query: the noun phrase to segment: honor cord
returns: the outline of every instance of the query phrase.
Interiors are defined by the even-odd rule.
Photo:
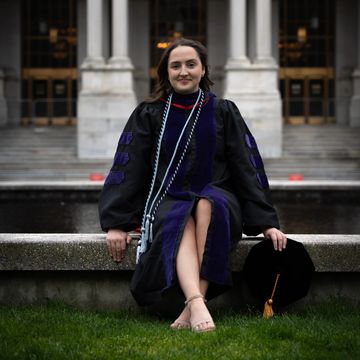
[[[152,223],[154,219],[154,216],[160,203],[167,193],[178,171],[186,152],[201,111],[204,98],[204,93],[200,88],[198,97],[194,106],[186,121],[175,147],[172,157],[167,168],[161,184],[158,191],[153,200],[148,210],[148,206],[153,190],[157,173],[160,153],[161,143],[169,113],[172,97],[172,93],[169,97],[166,104],[167,108],[164,111],[164,117],[156,153],[155,166],[151,187],[147,200],[144,212],[141,231],[141,238],[139,241],[136,256],[136,262],[137,264],[141,255],[146,251],[148,242],[152,243]],[[154,207],[154,205],[158,197],[162,190],[167,177],[176,155],[179,146],[188,124],[190,121],[199,101],[201,97],[200,104],[192,127],[190,131],[188,139],[185,145],[184,149],[173,174],[162,195]]]

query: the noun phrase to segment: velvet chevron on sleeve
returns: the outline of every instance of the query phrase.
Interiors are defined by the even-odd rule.
[[[111,229],[121,229],[125,231],[132,230],[140,225],[144,203],[144,199],[147,194],[148,179],[151,175],[151,157],[157,133],[157,108],[144,103],[141,103],[134,111],[130,117],[120,137],[111,169],[105,180],[104,186],[100,196],[99,204],[100,222],[101,226],[104,231]]]
[[[271,227],[279,228],[279,222],[271,200],[268,180],[264,168],[263,162],[261,157],[255,140],[242,117],[238,109],[234,103],[228,100],[221,100],[218,109],[221,113],[220,117],[224,119],[226,149],[229,168],[230,169],[232,186],[240,202],[243,216],[243,232],[248,235],[256,235],[260,233],[265,229]]]

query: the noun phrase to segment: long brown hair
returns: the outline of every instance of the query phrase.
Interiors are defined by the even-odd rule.
[[[180,46],[189,46],[195,49],[205,70],[204,76],[202,77],[200,82],[199,87],[205,91],[210,91],[210,86],[214,84],[209,77],[209,70],[207,62],[207,52],[205,47],[199,42],[191,39],[183,38],[176,40],[169,45],[164,52],[161,58],[157,68],[157,82],[154,90],[147,102],[155,102],[161,98],[165,97],[171,92],[172,88],[168,78],[168,62],[171,51]]]

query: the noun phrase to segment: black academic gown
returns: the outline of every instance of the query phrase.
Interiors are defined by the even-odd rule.
[[[178,248],[186,222],[192,214],[197,201],[201,198],[209,199],[212,206],[211,222],[209,227],[201,269],[201,277],[209,281],[208,299],[220,294],[231,286],[230,252],[234,244],[241,239],[242,233],[255,236],[268,227],[279,227],[277,216],[271,201],[268,183],[255,141],[235,104],[227,100],[219,100],[211,93],[207,93],[205,101],[184,159],[168,193],[160,204],[155,216],[153,227],[154,238],[151,247],[142,255],[134,273],[130,287],[132,293],[139,305],[150,305],[160,300],[165,291],[177,285],[175,261]],[[100,198],[99,205],[101,227],[105,231],[116,228],[128,231],[132,230],[141,224],[143,212],[150,185],[153,170],[157,141],[160,131],[165,101],[154,103],[141,103],[131,115],[120,138],[112,168],[106,179]],[[155,193],[159,187],[186,119],[198,94],[180,95],[175,93],[161,147],[158,175],[155,182]],[[180,142],[180,155],[189,132],[187,130],[185,139]],[[173,172],[180,156],[178,154],[169,175]]]

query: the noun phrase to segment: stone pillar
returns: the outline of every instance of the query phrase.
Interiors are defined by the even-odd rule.
[[[228,68],[233,66],[234,67],[249,64],[249,60],[246,54],[246,40],[247,36],[246,19],[246,0],[230,0],[230,5],[231,9],[230,14],[229,35],[230,41],[229,57],[227,65]]]
[[[86,29],[87,33],[87,56],[82,66],[87,66],[89,67],[104,64],[104,60],[102,52],[102,35],[103,23],[102,25],[103,1],[101,0],[87,0],[87,25]]]
[[[357,66],[352,75],[353,81],[353,95],[350,102],[350,127],[360,127],[360,0],[358,0],[357,3],[357,30],[356,28],[357,34]]]
[[[240,78],[244,72],[244,69],[250,67],[250,62],[247,56],[246,49],[247,30],[246,23],[246,0],[229,0],[229,7],[229,56],[225,68],[226,73],[224,97],[228,98],[232,98],[234,94],[238,93],[239,89],[239,82]]]
[[[2,69],[0,69],[0,126],[3,126],[7,124],[8,111],[7,110],[7,103],[4,96],[4,73]]]
[[[113,33],[112,42],[112,58],[110,59],[110,63],[119,63],[129,65],[130,61],[128,55],[128,18],[129,14],[128,11],[128,0],[112,0],[112,35]]]
[[[271,53],[271,0],[256,0],[255,30],[256,48],[254,58],[249,61],[246,51],[245,39],[247,39],[246,16],[245,1],[231,0],[230,5],[230,44],[229,59],[225,68],[226,72],[226,81],[224,97],[234,101],[237,105],[245,120],[256,138],[261,154],[265,157],[280,157],[282,149],[282,129],[281,100],[278,88],[278,67]]]
[[[113,158],[119,137],[131,113],[137,105],[133,88],[133,67],[128,55],[128,0],[112,0],[112,35],[112,53],[108,63],[102,58],[102,35],[100,31],[95,34],[95,29],[99,30],[102,26],[101,21],[104,4],[102,0],[88,0],[87,21],[88,55],[81,67],[82,73],[82,87],[78,102],[78,157],[83,158]],[[96,18],[95,26],[92,22]]]
[[[271,38],[272,34],[271,19],[271,0],[256,0],[255,3],[255,33],[256,31],[255,37],[256,41],[255,48],[255,58],[254,62],[257,64],[267,64],[274,65],[275,63],[271,53]]]
[[[129,37],[128,24],[129,13],[128,8],[128,0],[112,0],[112,56],[109,60],[109,68],[112,69],[110,81],[112,84],[113,93],[127,94],[134,97],[133,84],[133,66],[129,57],[128,38]]]

